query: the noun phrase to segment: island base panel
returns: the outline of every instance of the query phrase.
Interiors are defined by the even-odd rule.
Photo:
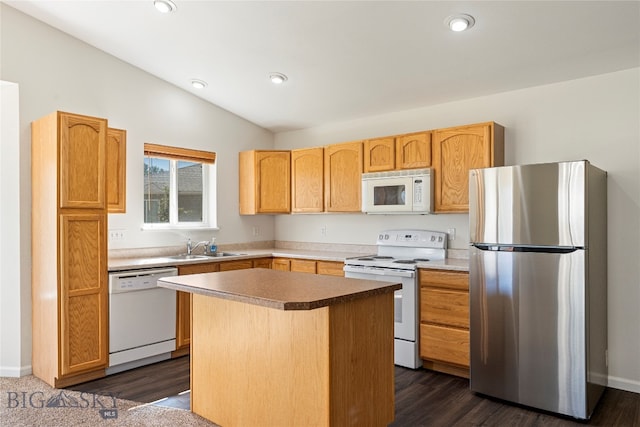
[[[196,294],[193,294],[191,370],[191,410],[221,426],[330,426],[386,426],[394,420],[393,326],[393,292],[312,310],[281,310]]]

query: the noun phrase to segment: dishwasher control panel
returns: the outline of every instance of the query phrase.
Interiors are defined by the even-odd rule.
[[[112,294],[126,292],[130,292],[153,288],[157,287],[157,280],[164,277],[175,276],[179,273],[176,268],[163,268],[157,269],[136,270],[116,272],[109,274],[109,293]]]

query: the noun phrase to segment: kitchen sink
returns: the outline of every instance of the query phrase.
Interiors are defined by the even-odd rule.
[[[248,255],[245,253],[237,253],[223,252],[219,252],[214,256],[217,257],[235,256],[239,256]]]
[[[221,257],[240,256],[247,255],[247,253],[241,253],[223,252],[219,252],[215,255],[210,255],[200,254],[196,255],[194,254],[190,255],[184,254],[166,257],[167,259],[178,260],[201,260],[214,258]]]
[[[202,259],[206,259],[210,258],[210,256],[204,255],[193,255],[181,254],[183,255],[170,256],[166,258],[177,260],[191,260]]]

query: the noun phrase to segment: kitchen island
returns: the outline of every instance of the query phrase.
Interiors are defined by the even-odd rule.
[[[394,321],[393,292],[401,288],[400,284],[261,269],[250,269],[162,278],[157,285],[192,294],[191,383],[191,411],[221,426],[343,426],[386,426],[394,419],[394,353],[393,349]]]

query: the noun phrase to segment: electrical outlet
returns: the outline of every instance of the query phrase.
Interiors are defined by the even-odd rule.
[[[260,235],[260,228],[258,226],[254,226],[253,229],[253,236],[256,237]]]
[[[125,238],[125,234],[124,230],[120,229],[115,229],[113,230],[109,230],[108,235],[110,243],[111,242],[119,241],[123,241]]]
[[[454,228],[449,228],[447,231],[447,232],[449,236],[449,241],[451,241],[455,240],[456,236],[456,229]]]
[[[326,226],[322,226],[320,230],[322,236],[326,236],[327,234],[327,228]]]

